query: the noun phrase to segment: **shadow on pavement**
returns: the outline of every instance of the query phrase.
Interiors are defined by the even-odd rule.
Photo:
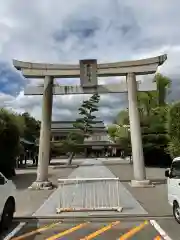
[[[79,165],[54,165],[56,166],[51,165],[50,167],[53,169],[74,169],[79,167]]]
[[[36,172],[27,172],[23,173],[19,173],[14,177],[12,179],[13,183],[15,184],[17,189],[27,189],[32,183],[33,182],[36,180],[36,176],[37,176]]]
[[[156,185],[162,185],[167,183],[167,179],[149,179],[151,183],[151,184]],[[123,183],[130,183],[131,181],[131,179],[121,179],[119,180]]]
[[[18,226],[20,222],[13,222],[11,226],[10,226],[8,230],[1,232],[0,233],[0,240],[2,240],[8,235]]]
[[[125,160],[121,162],[113,162],[115,163],[111,162],[113,163],[109,162],[103,162],[103,165],[107,166],[116,165],[131,165],[129,161],[127,160],[128,161]]]
[[[80,167],[87,167],[102,166],[116,166],[125,165],[129,165],[129,162],[125,163],[127,162],[111,163],[106,163],[104,162],[102,163],[98,164],[100,163],[94,164],[96,163],[85,164],[81,163],[83,164],[78,164],[74,165],[76,164],[69,165],[53,164],[49,166],[52,167],[54,169],[59,169],[70,168],[72,169]]]
[[[65,162],[50,162],[50,164],[48,165],[53,166],[61,166],[62,165],[63,166],[68,164]]]
[[[156,168],[165,169],[170,167],[172,165],[168,164],[170,165],[166,164],[168,165],[153,164],[149,165],[151,164],[145,164],[145,167],[148,168]]]
[[[167,179],[150,179],[151,183],[155,185],[162,185],[167,183]]]
[[[26,189],[36,180],[37,174],[36,172],[26,172],[22,173],[19,173],[15,176],[12,178],[12,180],[15,185],[17,189],[21,190]],[[50,178],[53,176],[50,174],[48,174],[48,178]]]

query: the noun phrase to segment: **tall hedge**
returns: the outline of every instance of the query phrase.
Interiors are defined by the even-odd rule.
[[[170,108],[168,116],[168,122],[167,126],[169,137],[169,139],[168,150],[172,158],[179,156],[180,156],[180,102],[176,102],[178,103],[174,103]]]
[[[166,127],[168,111],[168,107],[157,107],[153,109],[151,109],[151,115],[144,117],[143,121],[142,122],[142,129],[141,127],[142,132],[143,148],[144,152],[145,162],[148,165],[165,166],[169,166],[171,163],[171,159],[168,153],[167,152],[167,148],[169,140]]]

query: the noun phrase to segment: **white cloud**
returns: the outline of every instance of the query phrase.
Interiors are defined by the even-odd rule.
[[[180,4],[178,0],[171,1],[167,0],[152,1],[132,0],[123,1],[119,0],[76,0],[72,1],[56,0],[33,0],[29,1],[19,0],[1,0],[0,17],[0,30],[1,34],[0,43],[0,59],[9,63],[9,69],[6,70],[16,72],[12,67],[12,58],[27,61],[58,63],[78,63],[79,59],[88,58],[97,58],[99,62],[105,62],[129,60],[150,57],[165,53],[168,53],[168,60],[159,70],[164,74],[177,77],[179,75],[180,39],[180,33],[179,28],[180,16],[179,12]],[[41,83],[42,80],[33,79],[26,81],[17,74],[15,78],[5,75],[0,70],[0,92],[1,106],[7,106],[18,111],[28,111],[39,119],[41,116],[41,97],[31,97],[23,96],[23,89],[25,82],[32,84]],[[54,97],[53,119],[65,119],[74,118],[77,107],[82,100],[82,96]],[[126,101],[126,95],[102,95],[100,115],[106,120],[110,120],[122,107]],[[80,80],[68,79],[59,80],[64,84],[76,83]],[[111,81],[118,82],[122,78],[116,78],[112,79],[101,79],[101,83]],[[14,91],[21,91],[17,97]]]

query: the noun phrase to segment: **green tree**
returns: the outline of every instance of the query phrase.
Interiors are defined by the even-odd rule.
[[[15,170],[16,157],[18,156],[20,149],[20,142],[19,140],[23,130],[23,118],[19,115],[1,108],[0,113],[0,150],[1,154],[0,165],[0,171],[3,172],[5,176],[10,177],[15,174],[14,168]]]
[[[130,133],[129,127],[124,125],[117,125],[113,124],[108,126],[108,133],[113,142],[119,144],[120,148],[124,151],[124,156],[129,156],[131,152],[131,148]]]
[[[140,121],[142,134],[143,146],[145,157],[149,161],[153,161],[151,160],[157,159],[156,154],[166,154],[166,149],[168,144],[167,123],[167,116],[169,107],[166,103],[166,96],[171,83],[170,79],[160,74],[156,74],[154,80],[157,85],[157,91],[142,92],[138,92],[138,104],[140,115]],[[115,122],[121,127],[125,125],[128,125],[129,121],[128,116],[128,112],[125,110],[119,113],[116,118]],[[110,131],[113,136],[118,135],[120,140],[124,130],[118,132],[114,129]],[[124,135],[122,143],[128,141],[128,135]],[[126,143],[121,145],[126,149]],[[159,157],[160,161],[164,157]]]
[[[129,115],[128,110],[123,110],[119,112],[116,117],[114,121],[114,124],[121,125],[129,125]]]
[[[40,121],[38,121],[34,118],[32,116],[31,117],[29,113],[26,112],[22,114],[22,116],[24,120],[24,129],[23,134],[22,136],[27,140],[31,142],[35,142],[38,137],[39,139],[40,131]]]
[[[140,118],[142,134],[143,146],[145,158],[146,162],[152,163],[154,160],[163,161],[163,159],[168,159],[168,155],[166,154],[166,150],[168,143],[168,136],[166,127],[167,123],[167,115],[169,106],[166,103],[166,96],[168,92],[171,82],[169,78],[158,73],[155,76],[154,81],[157,85],[157,90],[148,92],[138,92],[138,101],[140,113]]]
[[[167,77],[162,75],[163,74],[157,73],[155,76],[154,81],[156,82],[157,86],[157,96],[158,104],[159,106],[163,106],[166,105],[166,98],[168,91],[169,87],[170,89],[171,84],[171,80]]]
[[[142,115],[150,115],[152,110],[153,109],[159,106],[166,106],[166,97],[168,92],[171,85],[171,80],[167,77],[159,73],[158,72],[155,76],[153,81],[156,82],[157,86],[157,90],[156,91],[142,92],[138,92],[138,100],[140,115],[142,118]]]
[[[66,140],[62,142],[67,151],[71,152],[71,154],[69,158],[68,164],[71,164],[74,156],[76,152],[82,151],[82,147],[79,147],[83,145],[85,139],[89,137],[93,132],[93,127],[94,121],[97,117],[93,114],[98,111],[98,106],[100,99],[100,95],[99,97],[98,93],[94,93],[88,100],[84,100],[81,106],[78,110],[79,110],[79,115],[80,117],[76,119],[75,123],[73,124],[74,130],[73,132],[69,133]]]
[[[167,127],[169,138],[168,151],[170,154],[172,158],[179,156],[180,156],[180,120],[180,102],[178,102],[171,105],[168,114],[168,118]]]
[[[141,125],[144,154],[146,163],[153,164],[165,164],[166,160],[166,150],[168,143],[168,137],[166,128],[167,120],[167,108],[169,107],[157,107],[153,109],[152,108],[150,116],[145,116],[142,121],[142,127]]]
[[[138,92],[138,101],[140,116],[141,117],[145,115],[148,115],[149,116],[151,112],[151,109],[157,106],[157,91],[151,91],[147,92]]]
[[[111,140],[114,142],[116,141],[117,132],[117,128],[120,126],[116,124],[111,124],[113,125],[109,125],[108,128],[108,134]]]
[[[98,93],[96,93],[92,95],[89,100],[84,100],[81,106],[78,110],[79,110],[79,114],[81,117],[76,119],[75,124],[74,122],[74,127],[75,129],[79,129],[81,133],[82,134],[84,139],[88,137],[92,134],[92,130],[94,121],[96,118],[95,114],[94,116],[93,114],[98,111],[98,106],[100,99],[100,95],[99,97]]]
[[[123,126],[119,126],[117,129],[116,133],[115,142],[119,144],[120,148],[124,151],[124,157],[132,155],[131,154],[131,147],[130,132],[129,128]]]

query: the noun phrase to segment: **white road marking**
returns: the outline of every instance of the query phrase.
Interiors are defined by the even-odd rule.
[[[169,237],[166,233],[155,220],[150,220],[151,225],[158,231],[161,236],[161,238],[162,236],[164,240],[171,240],[173,239]]]
[[[7,235],[6,236],[4,239],[5,240],[9,240],[15,236],[25,225],[26,223],[25,222],[21,222],[16,228],[11,231],[13,232],[11,232]]]

